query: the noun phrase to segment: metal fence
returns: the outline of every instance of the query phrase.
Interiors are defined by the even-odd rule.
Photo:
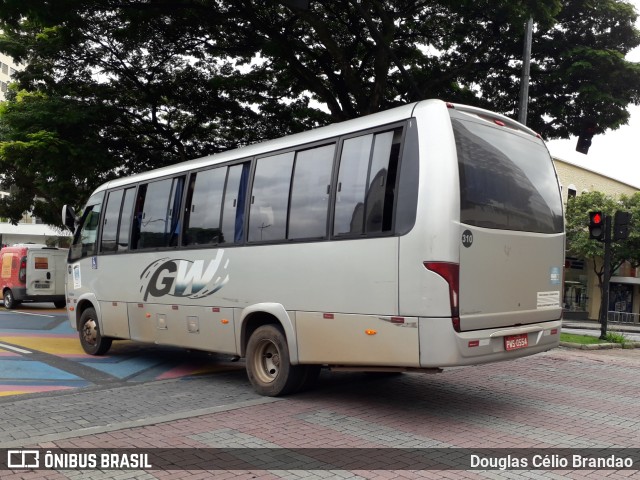
[[[607,322],[615,323],[632,324],[638,324],[640,321],[640,314],[614,311],[608,311]]]

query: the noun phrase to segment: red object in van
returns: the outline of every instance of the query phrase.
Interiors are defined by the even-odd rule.
[[[4,247],[0,250],[0,286],[2,289],[4,308],[11,309],[23,302],[53,302],[58,309],[66,306],[64,286],[67,251],[61,249],[34,244],[21,244]]]

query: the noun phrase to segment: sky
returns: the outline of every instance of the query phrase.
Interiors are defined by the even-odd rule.
[[[552,156],[556,157],[622,181],[640,188],[640,106],[631,105],[627,108],[631,114],[628,124],[621,127],[616,130],[609,130],[593,137],[591,147],[586,155],[576,152],[577,137],[572,137],[568,140],[551,140],[546,143]],[[640,62],[640,46],[628,53],[626,58],[631,61]],[[636,11],[640,14],[640,0],[627,0],[636,6]],[[640,29],[640,17],[635,26]]]

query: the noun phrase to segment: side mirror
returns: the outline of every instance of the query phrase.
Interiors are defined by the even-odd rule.
[[[62,216],[63,224],[74,234],[75,229],[78,219],[72,206],[64,205],[62,209]]]

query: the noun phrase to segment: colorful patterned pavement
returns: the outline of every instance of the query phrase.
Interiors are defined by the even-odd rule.
[[[229,358],[198,352],[189,352],[183,349],[143,344],[127,341],[116,341],[107,355],[100,357],[87,355],[82,351],[77,334],[69,325],[64,310],[49,309],[43,305],[33,304],[9,311],[0,307],[0,396],[5,396],[64,390],[123,382],[141,382],[240,369],[242,365],[231,362]]]

